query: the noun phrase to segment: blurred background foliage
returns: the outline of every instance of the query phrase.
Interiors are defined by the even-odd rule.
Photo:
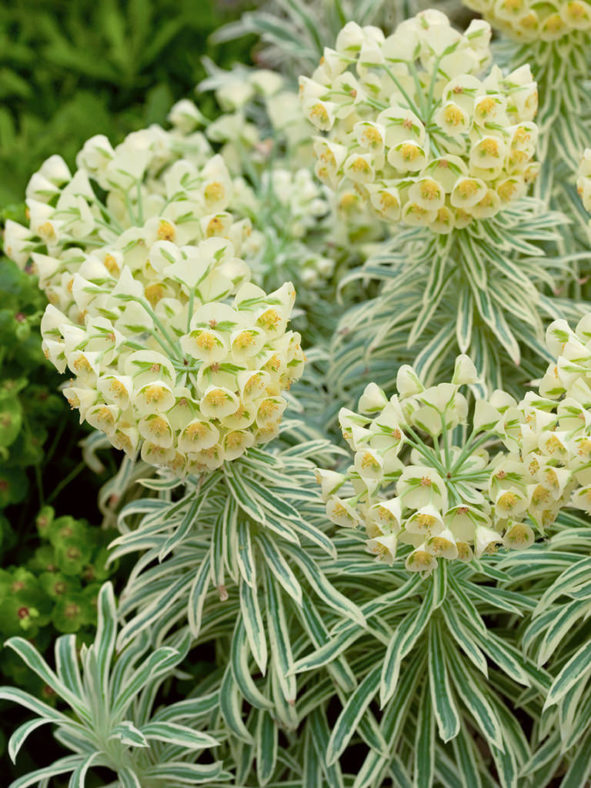
[[[247,37],[227,44],[207,42],[213,30],[233,20],[254,4],[236,0],[15,0],[0,4],[0,225],[8,218],[23,222],[25,189],[29,178],[51,154],[60,153],[71,167],[86,138],[102,132],[116,145],[127,133],[153,123],[164,123],[171,105],[180,98],[192,96],[196,84],[206,75],[201,60],[206,55],[227,69],[236,61],[248,62],[254,39]],[[104,472],[96,474],[86,467],[78,442],[87,434],[58,391],[60,377],[43,357],[38,326],[46,304],[34,277],[0,255],[0,608],[0,641],[13,633],[32,638],[42,650],[61,632],[79,632],[83,640],[94,627],[96,588],[116,567],[105,570],[106,547],[113,534],[96,529],[98,488],[116,471],[115,459],[106,456]],[[0,669],[5,681],[23,684],[28,676],[1,653]],[[213,98],[206,96],[200,100],[207,115],[216,112]],[[42,687],[26,687],[45,698]],[[0,723],[0,758],[4,732]],[[44,531],[42,523],[54,523]]]
[[[148,124],[163,122],[172,103],[179,98],[191,95],[195,84],[205,75],[200,59],[206,54],[225,67],[239,60],[248,61],[252,41],[247,38],[230,44],[211,45],[207,40],[213,29],[238,17],[251,4],[237,0],[48,0],[13,0],[0,4],[0,207],[22,200],[27,180],[49,154],[59,152],[71,164],[85,139],[97,133],[105,133],[115,145],[127,133]]]

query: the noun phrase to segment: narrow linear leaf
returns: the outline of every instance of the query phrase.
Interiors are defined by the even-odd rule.
[[[258,715],[257,736],[256,744],[257,746],[257,776],[259,785],[264,786],[269,782],[272,777],[276,767],[278,754],[278,728],[271,716],[267,711],[261,710]]]
[[[491,704],[480,687],[480,683],[466,664],[462,665],[459,655],[454,648],[448,648],[446,643],[445,655],[450,674],[457,692],[468,710],[478,725],[483,734],[490,744],[503,751],[504,747],[502,731],[502,726]]]
[[[426,626],[433,609],[432,605],[433,595],[433,586],[431,585],[418,611],[409,613],[398,626],[388,646],[381,671],[380,686],[380,704],[382,708],[395,692],[403,659],[411,650]]]
[[[220,691],[219,699],[220,705],[220,711],[226,723],[232,732],[241,740],[248,744],[252,744],[254,740],[243,721],[241,705],[237,686],[230,666],[228,666],[225,672]]]
[[[275,579],[272,573],[266,571],[267,622],[272,661],[279,684],[286,702],[291,706],[295,703],[296,695],[296,680],[293,669],[294,665],[289,629],[287,625],[285,610],[279,589],[276,584]]]
[[[260,608],[257,588],[249,586],[243,579],[240,585],[240,604],[242,619],[252,654],[263,675],[265,674],[266,670],[268,655],[267,642],[262,614]]]
[[[429,629],[429,680],[431,695],[431,700],[436,719],[440,737],[446,742],[454,738],[458,734],[460,726],[460,718],[454,702],[452,689],[445,661],[441,623],[436,619],[431,622]]]
[[[192,636],[196,638],[200,631],[203,608],[210,582],[211,564],[209,554],[203,560],[196,573],[190,589],[187,610],[189,628]]]
[[[434,780],[435,752],[435,727],[431,704],[431,697],[428,684],[424,683],[416,726],[416,733],[414,759],[414,787],[419,788],[431,788]]]
[[[257,540],[266,563],[273,575],[285,590],[294,600],[300,606],[302,602],[302,589],[297,579],[281,553],[274,539],[263,533],[257,534]]]
[[[356,732],[359,722],[377,692],[380,682],[381,666],[377,666],[366,676],[349,698],[341,712],[333,729],[328,745],[326,756],[327,763],[331,765],[336,762],[349,743],[352,737]]]
[[[566,694],[570,689],[583,680],[591,673],[591,640],[584,644],[571,658],[564,666],[554,681],[551,687],[543,708],[547,708],[559,702]]]

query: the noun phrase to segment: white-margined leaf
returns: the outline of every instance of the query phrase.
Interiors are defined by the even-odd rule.
[[[14,763],[20,749],[30,734],[39,727],[53,721],[49,718],[44,717],[40,717],[29,720],[22,724],[12,733],[8,743],[8,754],[13,763]]]
[[[73,755],[61,758],[50,765],[34,771],[16,779],[10,784],[10,788],[30,788],[28,786],[41,785],[43,781],[55,776],[69,773],[75,770],[79,765],[85,761],[85,756]]]
[[[179,745],[189,750],[197,750],[219,746],[219,741],[208,734],[193,729],[185,725],[167,721],[152,721],[142,726],[141,732],[147,740],[156,740]]]
[[[361,718],[376,694],[379,686],[381,669],[378,665],[363,679],[347,700],[334,726],[328,745],[326,753],[326,761],[329,766],[336,762],[355,734]]]
[[[127,746],[147,748],[149,745],[141,731],[136,728],[130,721],[126,720],[114,726],[110,733],[109,739],[117,739]]]
[[[431,702],[431,696],[428,683],[424,683],[421,695],[416,725],[416,734],[414,750],[414,785],[418,788],[431,788],[434,778],[435,756],[435,725]]]
[[[209,555],[206,555],[196,572],[190,588],[187,610],[188,622],[191,633],[195,639],[198,635],[200,630],[204,603],[210,583],[211,577],[211,563]]]
[[[244,619],[239,619],[236,623],[231,645],[230,662],[235,681],[246,701],[252,706],[259,709],[272,708],[273,704],[260,692],[253,679],[249,667],[249,658],[251,651],[246,634]]]
[[[436,719],[440,737],[446,742],[453,738],[458,734],[461,723],[459,714],[455,704],[452,687],[444,657],[443,632],[441,624],[436,618],[430,621],[428,650],[429,680],[432,708]]]
[[[225,672],[220,691],[219,699],[220,703],[220,711],[226,723],[232,732],[241,740],[249,744],[253,743],[253,738],[243,722],[241,703],[237,684],[236,684],[231,667],[228,665]]]
[[[491,746],[496,746],[499,750],[503,750],[503,743],[502,726],[494,709],[486,694],[480,686],[479,678],[473,674],[470,668],[459,660],[455,649],[446,649],[446,660],[455,689],[466,707],[476,722],[482,733]]]
[[[157,765],[145,770],[144,775],[148,778],[158,779],[169,782],[164,784],[175,785],[185,785],[206,784],[211,785],[213,780],[222,781],[231,779],[231,775],[223,770],[223,763],[217,762],[206,764],[193,764],[181,762],[168,762],[168,763]]]
[[[242,619],[252,654],[263,675],[265,674],[267,663],[268,654],[267,647],[267,640],[258,598],[258,590],[256,586],[252,587],[243,579],[240,584],[240,604]]]
[[[264,786],[269,782],[272,777],[276,767],[278,752],[278,729],[271,715],[266,710],[260,710],[258,716],[256,736],[257,758],[257,776],[259,785]]]
[[[302,588],[295,575],[284,558],[273,537],[262,532],[257,535],[257,542],[269,571],[277,580],[285,590],[294,600],[297,604],[301,604],[302,598]]]
[[[545,702],[545,707],[551,706],[559,702],[571,688],[580,682],[584,681],[591,673],[591,641],[586,641],[573,655],[563,667],[555,679],[551,687]]]
[[[54,692],[71,706],[82,719],[90,721],[90,714],[83,699],[70,690],[49,667],[41,655],[31,643],[23,638],[13,637],[4,644],[14,650],[27,666],[37,674]]]
[[[287,623],[283,601],[273,573],[266,571],[266,580],[267,619],[271,658],[279,684],[286,702],[293,706],[296,698],[296,679],[293,673],[294,664],[289,630]]]
[[[334,587],[311,557],[303,550],[296,550],[288,546],[285,551],[299,567],[314,590],[324,602],[354,621],[361,626],[365,626],[365,618],[359,607]]]
[[[380,691],[380,704],[382,708],[395,692],[399,677],[402,661],[411,650],[416,642],[423,632],[433,611],[432,603],[433,597],[433,586],[430,587],[420,607],[406,616],[398,625],[387,648],[383,663],[379,685]]]

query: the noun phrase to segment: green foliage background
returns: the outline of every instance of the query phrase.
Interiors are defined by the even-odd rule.
[[[250,42],[244,40],[225,47],[211,47],[206,40],[216,27],[238,15],[247,5],[240,0],[125,0],[14,0],[0,5],[0,206],[21,201],[28,178],[48,156],[57,151],[71,164],[84,139],[103,132],[116,144],[126,133],[151,123],[162,123],[172,103],[179,98],[190,95],[196,83],[204,74],[200,60],[206,53],[225,66],[245,55]]]
[[[252,41],[246,40],[222,46],[208,45],[208,36],[217,26],[237,17],[248,5],[240,0],[17,0],[0,4],[0,226],[7,218],[23,221],[26,183],[47,157],[58,151],[71,167],[86,138],[104,133],[114,145],[130,132],[154,123],[164,123],[171,105],[181,97],[191,97],[195,86],[205,75],[200,59],[207,54],[225,68],[238,60],[247,60]],[[94,627],[96,589],[107,575],[104,569],[104,547],[112,535],[89,527],[97,517],[95,501],[98,488],[115,470],[115,465],[97,477],[86,469],[77,445],[86,433],[57,390],[61,379],[42,356],[39,324],[46,303],[34,278],[0,255],[0,601],[0,641],[15,633],[33,637],[42,650],[62,631],[79,631],[84,638]],[[28,685],[34,693],[44,693],[7,653],[2,655],[0,666],[5,681]],[[38,531],[39,510],[49,500],[68,538],[43,535]],[[26,605],[36,611],[26,631],[20,623],[19,613]],[[82,552],[74,565],[60,554],[66,550]],[[67,620],[65,609],[79,611]],[[4,749],[0,725],[0,752]],[[75,485],[60,482],[77,480]]]

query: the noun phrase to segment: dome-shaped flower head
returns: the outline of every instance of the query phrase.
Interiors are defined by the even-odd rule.
[[[199,132],[181,134],[178,130],[166,131],[156,125],[129,135],[119,146],[113,149],[106,137],[98,135],[88,140],[77,156],[78,169],[72,175],[60,156],[52,156],[31,179],[27,188],[28,228],[11,221],[7,222],[4,241],[7,254],[22,267],[29,266],[39,277],[40,285],[54,305],[67,312],[72,303],[73,276],[85,260],[84,253],[93,251],[91,267],[104,266],[108,273],[118,272],[125,263],[135,270],[146,258],[144,246],[160,240],[183,245],[197,243],[213,236],[232,239],[237,252],[251,231],[248,220],[237,221],[227,210],[232,194],[232,180],[221,157],[213,155],[205,137]],[[108,258],[100,251],[106,247],[110,249]]]
[[[556,320],[547,329],[546,346],[555,359],[540,382],[538,392],[528,392],[519,404],[507,408],[497,426],[509,451],[510,460],[526,471],[524,478],[528,518],[541,528],[551,525],[562,508],[569,506],[591,512],[591,315],[585,315],[573,331],[564,320]]]
[[[361,414],[342,409],[339,418],[344,437],[354,454],[353,463],[344,474],[320,470],[318,476],[330,520],[343,527],[366,527],[368,551],[392,564],[401,545],[405,545],[405,566],[410,571],[430,572],[440,560],[469,560],[500,548],[524,548],[533,543],[538,520],[532,516],[532,480],[520,434],[509,450],[505,444],[505,425],[517,408],[514,398],[498,390],[488,398],[469,401],[461,389],[478,381],[473,363],[465,356],[459,356],[452,381],[426,388],[414,369],[403,365],[398,372],[398,394],[388,399],[376,385],[370,383],[360,401]],[[566,483],[558,473],[556,482],[563,493]],[[562,498],[553,488],[553,502]],[[538,478],[544,480],[542,468]]]
[[[401,23],[387,38],[379,30],[350,23],[340,33],[334,50],[325,50],[323,61],[310,78],[300,78],[301,105],[308,119],[323,135],[316,138],[317,175],[334,189],[345,183],[353,187],[376,214],[387,222],[429,227],[435,232],[445,234],[474,220],[493,217],[508,203],[523,195],[538,169],[533,160],[538,132],[533,120],[537,109],[537,87],[527,66],[505,75],[497,66],[487,71],[490,60],[490,28],[487,22],[473,21],[464,34],[453,29],[443,13],[431,9]]]
[[[135,241],[133,261],[123,262],[126,246],[105,247],[91,253],[78,252],[83,258],[70,290],[79,320],[75,322],[51,303],[42,318],[43,350],[61,373],[68,370],[73,377],[63,392],[85,421],[105,433],[113,445],[133,456],[141,445],[141,458],[155,465],[168,467],[180,475],[215,468],[242,455],[251,445],[266,442],[276,435],[286,403],[281,394],[300,375],[304,366],[299,334],[287,330],[296,292],[289,282],[271,294],[248,282],[250,272],[228,239],[212,238],[193,245],[179,245],[144,234]],[[109,266],[104,263],[110,255],[121,264]]]

